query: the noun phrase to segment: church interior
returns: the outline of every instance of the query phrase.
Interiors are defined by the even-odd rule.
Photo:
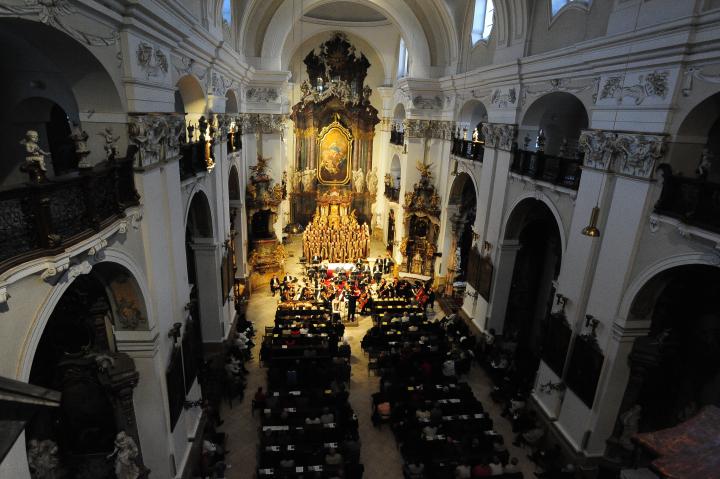
[[[720,479],[720,0],[1,0],[0,10],[0,149],[0,479],[467,479],[490,476],[506,479]]]

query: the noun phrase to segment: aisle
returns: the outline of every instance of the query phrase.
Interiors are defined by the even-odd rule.
[[[234,401],[231,409],[225,401],[220,412],[225,422],[221,429],[228,434],[227,447],[230,451],[226,458],[231,466],[226,473],[228,479],[250,479],[255,477],[257,445],[258,441],[259,413],[253,418],[251,414],[251,400],[257,388],[266,386],[266,370],[259,365],[259,346],[265,326],[273,326],[278,297],[270,296],[269,288],[253,292],[247,311],[247,318],[254,323],[256,334],[252,360],[245,363],[248,370],[244,401]],[[376,430],[370,419],[372,394],[379,390],[379,378],[367,374],[367,357],[363,354],[360,343],[367,330],[373,325],[368,315],[360,319],[358,327],[346,327],[345,334],[352,348],[350,402],[358,417],[361,443],[361,461],[365,467],[364,479],[402,479],[402,459],[389,426],[385,425]],[[474,364],[469,375],[460,379],[467,381],[494,421],[496,431],[504,436],[511,455],[518,458],[525,477],[533,477],[534,465],[527,460],[526,452],[511,445],[513,436],[508,421],[501,417],[499,407],[488,397],[493,385],[480,367]],[[286,246],[289,256],[288,269],[292,275],[299,276],[300,268],[297,259],[301,254],[301,247],[299,238]],[[384,253],[381,242],[373,241],[371,245],[372,256]],[[438,307],[436,314],[442,315]]]

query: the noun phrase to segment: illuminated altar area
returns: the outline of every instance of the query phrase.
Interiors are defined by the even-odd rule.
[[[371,207],[377,190],[378,178],[372,164],[373,139],[375,125],[379,123],[378,112],[370,103],[371,89],[364,83],[370,63],[364,54],[356,50],[344,34],[338,34],[307,54],[303,61],[309,78],[302,83],[300,101],[293,106],[290,118],[294,122],[295,149],[290,177],[291,189],[291,222],[304,226],[308,224],[316,213],[320,200],[327,192],[336,191],[348,200],[347,211],[355,211],[359,223],[371,223],[372,214]]]
[[[359,224],[357,219],[355,210],[350,210],[353,197],[352,192],[333,189],[326,193],[318,195],[316,210],[312,220],[308,224],[303,236],[303,255],[310,260],[314,255],[333,263],[353,263],[359,258],[366,258],[369,252],[369,228],[367,223]]]

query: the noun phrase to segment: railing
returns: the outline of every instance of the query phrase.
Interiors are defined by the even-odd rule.
[[[664,179],[663,188],[660,198],[655,207],[655,213],[676,218],[687,224],[715,232],[720,233],[720,184],[708,182],[703,180],[670,175]]]
[[[389,200],[394,202],[398,202],[399,201],[399,197],[400,189],[398,188],[393,188],[386,186],[385,189],[385,197]]]
[[[184,180],[193,176],[200,172],[207,171],[207,164],[205,159],[206,151],[205,153],[206,143],[198,141],[193,143],[185,143],[180,146],[181,157],[180,158],[180,172],[181,180]]]
[[[483,162],[484,148],[482,143],[458,138],[453,138],[452,154],[469,160]]]
[[[404,131],[391,131],[390,138],[390,142],[391,144],[398,145],[402,146],[404,143]]]
[[[98,166],[87,172],[65,175],[44,183],[32,184],[0,192],[0,271],[4,271],[13,266],[38,257],[58,254],[68,247],[93,235],[114,221],[124,216],[124,209],[138,204],[139,196],[135,188],[132,164],[131,160],[118,160],[114,164]]]
[[[543,152],[539,152],[519,150],[515,150],[513,154],[513,160],[510,169],[511,171],[520,175],[547,182],[556,185],[572,189],[577,190],[580,182],[582,158],[564,158],[556,156],[547,155]]]

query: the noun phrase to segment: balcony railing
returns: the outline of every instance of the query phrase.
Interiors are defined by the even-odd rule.
[[[181,180],[184,180],[208,169],[208,165],[206,161],[206,143],[198,141],[191,143],[185,143],[180,146],[180,172]]]
[[[398,188],[394,188],[386,186],[385,189],[385,197],[389,200],[394,202],[398,202],[399,200],[400,189]]]
[[[708,182],[703,180],[671,175],[664,180],[662,193],[655,207],[655,213],[676,218],[687,224],[718,233],[720,233],[720,184]]]
[[[400,131],[392,130],[390,136],[390,143],[396,145],[400,145],[400,146],[404,144],[404,131]]]
[[[478,161],[482,163],[483,159],[484,151],[483,143],[470,141],[459,138],[453,138],[452,154],[464,158],[474,161]]]
[[[578,190],[581,173],[582,158],[564,158],[539,152],[520,150],[515,150],[513,154],[513,160],[510,169],[511,171],[520,175],[571,189]]]
[[[87,172],[65,175],[44,183],[27,185],[0,192],[0,271],[4,271],[11,267],[34,258],[58,254],[68,247],[90,237],[124,215],[125,208],[138,205],[139,196],[135,188],[132,164],[131,160],[119,160],[112,164],[100,165]]]

